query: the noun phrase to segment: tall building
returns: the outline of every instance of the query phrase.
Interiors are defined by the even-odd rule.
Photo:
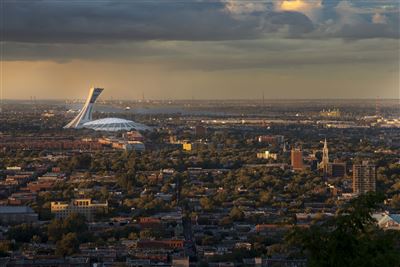
[[[292,149],[291,152],[291,165],[293,170],[302,170],[304,169],[303,158],[303,154],[301,149]]]
[[[353,167],[353,193],[359,194],[363,194],[370,191],[375,192],[376,188],[376,169],[375,165],[371,164],[367,161],[363,161],[362,164],[354,164]]]
[[[321,161],[319,165],[320,169],[322,169],[325,176],[326,174],[327,176],[329,164],[329,152],[326,138],[324,142],[323,152],[323,156]]]
[[[92,120],[92,115],[93,107],[97,99],[100,95],[104,89],[102,88],[91,88],[87,99],[84,106],[81,110],[79,114],[68,124],[63,128],[81,128],[83,124]]]

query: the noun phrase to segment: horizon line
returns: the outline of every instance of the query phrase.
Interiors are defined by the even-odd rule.
[[[131,101],[147,102],[150,101],[160,101],[164,102],[169,101],[185,101],[189,102],[204,101],[259,101],[273,101],[277,100],[280,101],[284,100],[291,101],[302,101],[306,100],[311,101],[317,101],[322,100],[326,101],[339,100],[371,100],[378,101],[386,100],[384,101],[392,100],[396,100],[400,101],[400,97],[398,98],[392,98],[388,97],[386,98],[378,97],[380,98],[362,97],[357,98],[345,97],[339,97],[337,98],[266,98],[262,99],[256,98],[193,98],[173,98],[169,99],[157,98],[139,99],[141,98],[121,99],[117,98],[113,99],[105,99],[99,98],[100,101],[124,101],[122,102]],[[87,98],[37,98],[33,99],[27,98],[3,98],[2,101],[70,101],[74,100],[85,101]]]

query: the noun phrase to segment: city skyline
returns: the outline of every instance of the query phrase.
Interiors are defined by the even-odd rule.
[[[88,87],[95,86],[107,88],[104,98],[127,99],[141,99],[144,91],[147,99],[258,99],[264,94],[266,99],[305,99],[382,98],[399,99],[399,4],[395,1],[223,1],[137,1],[133,3],[122,1],[4,1],[2,3],[2,94],[4,99],[27,99],[32,96],[42,99],[84,98]]]
[[[103,267],[108,266],[144,267],[291,266],[295,267],[332,266],[400,266],[400,38],[400,1],[393,0],[0,0],[0,265],[8,267],[55,266]]]

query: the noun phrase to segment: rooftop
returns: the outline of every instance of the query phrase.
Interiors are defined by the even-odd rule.
[[[128,131],[133,129],[138,130],[144,131],[146,130],[150,130],[150,127],[147,126],[130,120],[127,120],[119,118],[102,118],[104,119],[93,120],[95,121],[90,121],[82,125],[85,129],[86,128],[92,129],[98,131]]]
[[[34,212],[30,207],[26,206],[0,206],[0,214],[7,214],[24,213],[32,213]]]

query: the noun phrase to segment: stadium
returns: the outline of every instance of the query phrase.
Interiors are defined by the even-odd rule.
[[[72,128],[77,129],[86,128],[98,131],[114,132],[123,131],[128,131],[133,130],[142,131],[151,130],[151,128],[143,124],[138,123],[133,121],[119,118],[104,118],[96,120],[92,120],[92,115],[93,107],[97,99],[104,89],[102,88],[91,88],[87,99],[84,106],[76,117],[69,123],[63,128],[68,129]]]
[[[119,118],[102,118],[104,119],[100,119],[92,121],[87,122],[83,124],[83,128],[87,128],[92,129],[98,131],[107,131],[111,132],[124,131],[129,131],[133,129],[137,130],[138,131],[143,131],[150,130],[150,127],[147,126],[143,124],[137,123],[133,121]]]

